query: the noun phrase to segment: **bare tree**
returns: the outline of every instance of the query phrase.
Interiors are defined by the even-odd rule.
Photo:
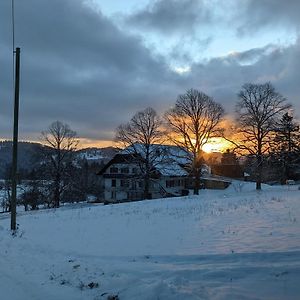
[[[220,136],[220,124],[224,111],[221,105],[215,102],[212,98],[201,92],[194,89],[190,89],[185,94],[179,95],[174,108],[170,109],[165,115],[170,132],[170,138],[174,143],[185,151],[186,157],[190,159],[191,171],[194,178],[194,194],[199,194],[200,185],[201,167],[203,163],[203,146],[213,137]]]
[[[128,154],[132,154],[139,168],[140,175],[143,179],[144,198],[149,199],[149,191],[151,178],[155,169],[155,166],[158,162],[158,156],[162,154],[158,150],[157,146],[162,144],[165,136],[162,130],[162,121],[154,109],[149,107],[142,111],[137,112],[128,123],[119,126],[116,131],[116,140],[122,148],[126,148]]]
[[[0,188],[2,191],[2,193],[0,195],[1,201],[0,205],[2,206],[2,212],[10,212],[11,210],[11,191],[12,187],[11,176],[11,164],[9,163],[7,164],[6,164],[4,172],[4,181]]]
[[[286,110],[290,108],[290,105],[286,103],[286,99],[279,93],[274,88],[271,83],[259,84],[246,83],[242,88],[238,95],[238,101],[236,105],[236,109],[237,139],[231,142],[236,146],[236,148],[249,155],[255,157],[256,165],[256,189],[260,190],[261,188],[263,165],[263,158],[270,152],[271,144],[274,139],[274,133],[279,119]]]
[[[9,179],[5,179],[3,189],[3,193],[1,198],[1,202],[0,204],[2,207],[2,212],[10,212],[11,210],[11,180]]]
[[[74,152],[75,151],[79,141],[76,136],[76,132],[71,129],[68,124],[65,124],[59,121],[56,121],[51,124],[47,130],[42,132],[42,137],[44,145],[47,146],[46,151],[47,158],[49,162],[48,166],[50,173],[54,186],[54,190],[53,199],[54,207],[59,207],[62,193],[64,189],[63,183],[64,181],[64,176],[66,176],[68,165],[72,160]]]

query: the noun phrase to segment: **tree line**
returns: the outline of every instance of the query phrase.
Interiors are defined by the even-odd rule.
[[[233,126],[225,128],[224,117],[225,111],[222,105],[206,94],[195,89],[190,89],[186,93],[179,95],[174,106],[161,116],[152,108],[148,108],[135,114],[129,122],[118,127],[116,131],[116,139],[123,147],[127,147],[137,154],[142,152],[141,157],[142,161],[140,171],[144,178],[145,199],[149,191],[149,182],[151,178],[151,169],[152,161],[157,161],[157,157],[151,151],[155,149],[154,144],[161,143],[169,143],[175,145],[184,151],[185,158],[189,160],[188,169],[190,176],[193,180],[194,194],[199,194],[202,167],[204,162],[203,151],[203,146],[215,137],[221,137],[230,142],[232,146],[230,151],[238,155],[244,156],[252,161],[256,184],[256,189],[260,191],[262,182],[263,166],[266,161],[281,164],[281,179],[282,183],[289,178],[292,164],[299,159],[300,147],[300,140],[299,127],[292,117],[292,107],[282,95],[276,91],[272,84],[268,82],[263,84],[256,84],[248,83],[243,85],[237,96]]]
[[[84,159],[79,159],[76,152],[79,142],[76,132],[72,130],[68,124],[58,121],[54,121],[46,130],[41,132],[41,140],[43,147],[34,153],[33,161],[35,161],[34,166],[26,175],[26,180],[22,180],[22,184],[18,184],[18,204],[24,206],[25,210],[33,210],[38,209],[42,204],[46,208],[58,208],[62,202],[74,202],[85,201],[90,193],[96,198],[101,196],[101,184],[96,173],[104,164],[95,162],[89,163]],[[9,164],[5,173],[5,179],[0,187],[0,191],[2,191],[2,196],[0,205],[3,212],[10,211],[11,169]]]
[[[206,94],[195,89],[191,89],[178,96],[174,106],[162,115],[158,114],[153,108],[149,107],[134,114],[128,122],[117,127],[115,135],[115,140],[121,149],[128,148],[135,157],[140,157],[139,166],[139,174],[144,182],[144,198],[148,198],[150,184],[155,171],[155,164],[159,164],[164,157],[154,146],[168,144],[176,145],[187,162],[185,167],[188,171],[193,183],[194,194],[198,194],[201,186],[201,171],[204,163],[203,146],[215,137],[222,137],[232,144],[230,152],[246,157],[252,161],[257,189],[261,190],[263,168],[265,161],[279,163],[281,168],[281,181],[283,182],[290,177],[291,170],[293,163],[299,159],[300,147],[299,125],[295,122],[292,113],[292,106],[288,103],[286,98],[276,91],[270,82],[262,84],[256,84],[248,83],[243,85],[237,96],[233,126],[229,126],[224,121],[225,110],[222,105]],[[38,208],[37,204],[44,198],[48,207],[59,207],[61,201],[69,199],[84,199],[87,193],[91,191],[101,196],[100,183],[94,177],[91,181],[89,166],[84,163],[74,160],[74,155],[79,143],[76,132],[71,129],[68,124],[57,121],[51,124],[48,129],[41,133],[43,146],[42,162],[31,181],[31,185],[22,194],[24,205],[30,205],[31,209]],[[41,178],[46,179],[41,184]],[[93,175],[97,172],[94,168]]]

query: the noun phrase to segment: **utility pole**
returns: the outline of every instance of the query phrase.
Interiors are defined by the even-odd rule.
[[[12,187],[11,208],[11,230],[14,231],[16,230],[16,210],[17,188],[17,180],[18,146],[18,132],[19,110],[19,93],[20,71],[20,48],[17,47],[15,52],[16,56],[15,57],[16,62],[15,67],[15,84],[14,107],[14,116],[13,139],[13,146],[12,169]]]

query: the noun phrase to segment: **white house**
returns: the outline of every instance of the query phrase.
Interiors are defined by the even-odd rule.
[[[142,151],[137,151],[133,152],[129,147],[120,153],[115,155],[104,167],[98,174],[103,177],[104,191],[104,201],[113,202],[143,199],[144,193],[144,176],[142,171],[141,162],[143,162],[143,156]],[[188,162],[185,153],[177,147],[173,146],[159,145],[151,145],[152,160],[149,190],[149,198],[158,198],[170,196],[183,195],[187,193],[185,189],[185,180],[188,176],[188,172],[185,168]]]

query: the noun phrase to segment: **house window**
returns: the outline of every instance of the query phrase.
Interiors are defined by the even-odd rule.
[[[158,188],[158,186],[157,182],[153,181],[152,180],[149,184],[150,188]]]
[[[176,179],[172,180],[166,180],[166,187],[169,188],[175,187],[184,186],[184,180]]]
[[[116,187],[116,179],[112,179],[111,185],[112,187]]]
[[[126,174],[130,173],[129,172],[129,168],[125,167],[127,168],[121,168],[121,173]]]
[[[174,186],[178,186],[176,187],[180,186],[180,180],[178,179],[176,180],[174,180]]]
[[[118,168],[114,167],[111,167],[110,169],[110,173],[118,173]]]
[[[137,174],[137,168],[132,168],[132,172],[133,174]]]
[[[135,190],[136,190],[137,184],[136,186],[136,181],[132,181],[131,186],[132,189]]]
[[[175,185],[174,180],[166,180],[166,187],[169,188],[176,186]]]
[[[120,182],[120,186],[123,187],[129,187],[129,181],[127,180],[121,180]]]
[[[113,191],[111,193],[111,199],[116,199],[116,193],[117,192]]]

